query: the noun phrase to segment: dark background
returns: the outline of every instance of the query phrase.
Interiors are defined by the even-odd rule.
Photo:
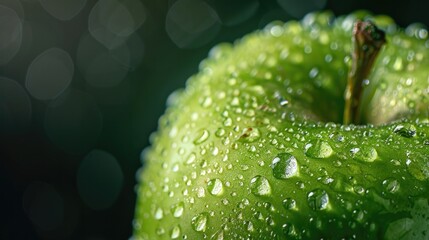
[[[390,15],[402,28],[416,21],[429,26],[428,1],[354,0],[346,1],[302,0],[103,0],[99,2],[92,0],[0,0],[0,239],[128,239],[131,235],[135,198],[136,172],[141,165],[139,154],[148,144],[149,135],[157,129],[157,120],[164,110],[167,97],[173,90],[183,87],[187,78],[197,71],[199,62],[206,57],[211,47],[221,42],[230,42],[274,20],[300,19],[307,11],[328,9],[338,15],[365,8],[376,14]],[[2,44],[8,36],[7,28],[11,24],[22,27],[18,32],[22,41],[13,58],[6,59]],[[3,17],[12,10],[17,13]]]

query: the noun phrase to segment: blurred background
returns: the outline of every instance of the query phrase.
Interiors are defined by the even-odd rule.
[[[338,15],[361,9],[367,9],[374,13],[390,15],[403,27],[417,21],[429,26],[428,2],[423,1],[303,0],[42,0],[0,0],[0,239],[128,239],[132,233],[132,223],[135,201],[136,172],[141,165],[139,154],[148,144],[149,135],[156,130],[158,119],[165,109],[166,98],[174,90],[184,86],[186,79],[197,71],[199,62],[206,57],[211,47],[221,42],[230,42],[275,20],[301,19],[309,11],[328,9]]]

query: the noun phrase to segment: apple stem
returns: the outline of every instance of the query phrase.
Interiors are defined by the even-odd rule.
[[[369,21],[363,21],[359,20],[354,24],[353,37],[354,48],[352,52],[352,65],[349,71],[347,84],[345,94],[345,106],[343,122],[345,124],[361,124],[360,108],[361,98],[364,87],[369,83],[367,78],[371,70],[376,58],[382,47],[386,42],[384,32],[376,27],[375,24]]]

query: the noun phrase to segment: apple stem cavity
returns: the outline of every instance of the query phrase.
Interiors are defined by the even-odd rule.
[[[352,40],[354,44],[352,52],[352,63],[350,71],[349,69],[347,84],[345,92],[345,106],[343,120],[343,124],[361,124],[361,105],[360,107],[362,93],[364,88],[369,82],[367,78],[371,70],[376,58],[382,47],[386,43],[385,34],[382,30],[378,29],[372,21],[363,21],[359,20],[354,24]]]

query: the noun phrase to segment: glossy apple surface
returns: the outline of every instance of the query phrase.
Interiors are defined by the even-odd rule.
[[[416,25],[401,30],[388,17],[367,15],[361,12],[336,18],[328,13],[309,14],[300,22],[274,23],[239,40],[233,44],[222,44],[211,50],[209,58],[201,62],[200,71],[188,80],[186,88],[171,94],[165,115],[159,120],[159,129],[151,138],[152,146],[143,152],[144,165],[138,176],[140,180],[133,239],[354,239],[386,238],[429,239],[429,211],[429,45],[427,30]],[[365,84],[361,112],[363,125],[341,125],[344,108],[344,91],[351,62],[351,35],[353,24],[359,18],[369,18],[386,31],[387,43],[379,54]]]

